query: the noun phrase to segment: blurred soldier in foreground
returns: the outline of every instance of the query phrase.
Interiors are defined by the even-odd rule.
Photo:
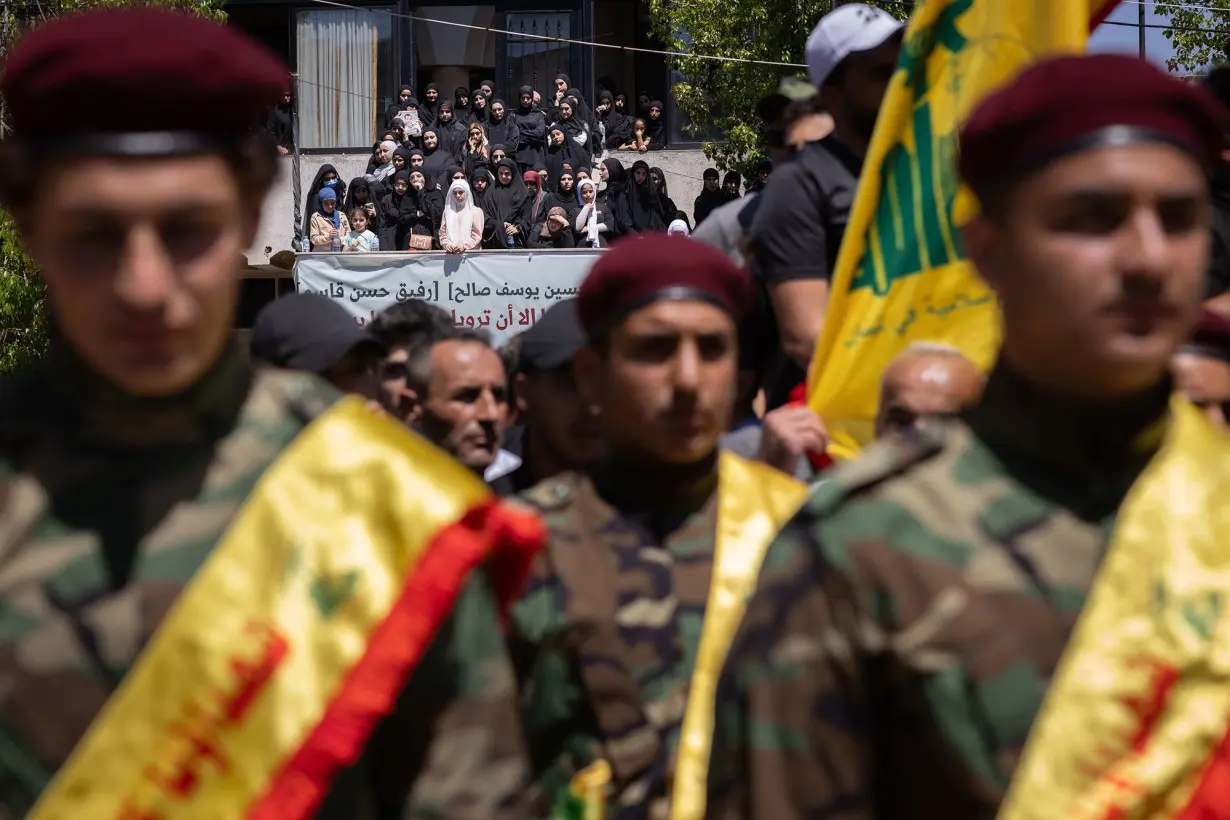
[[[978,196],[983,212],[963,229],[968,254],[999,295],[1004,323],[1003,349],[979,404],[957,421],[938,424],[872,447],[858,460],[833,472],[773,543],[729,661],[717,727],[733,732],[728,762],[739,788],[713,795],[747,817],[780,820],[807,817],[924,819],[993,817],[1100,563],[1127,492],[1157,452],[1171,423],[1169,361],[1198,318],[1208,257],[1209,207],[1207,173],[1220,151],[1224,115],[1202,89],[1171,78],[1144,61],[1117,55],[1059,57],[1033,66],[977,107],[961,132],[960,173]]]
[[[246,36],[199,18],[134,6],[64,17],[36,28],[9,54],[0,86],[14,130],[0,149],[0,194],[46,280],[55,335],[50,355],[34,371],[0,385],[0,815],[5,818],[202,817],[487,818],[518,817],[525,767],[513,698],[513,676],[498,629],[496,592],[484,574],[468,570],[491,557],[512,585],[536,542],[537,524],[491,503],[480,482],[422,441],[310,374],[250,368],[229,336],[238,293],[237,261],[258,230],[261,206],[276,173],[274,147],[252,135],[287,88],[287,68]],[[65,106],[75,110],[74,128],[63,128]]]

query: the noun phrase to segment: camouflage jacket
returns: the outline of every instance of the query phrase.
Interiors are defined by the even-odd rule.
[[[523,713],[534,770],[536,813],[543,817],[556,805],[573,775],[601,757],[611,765],[614,780],[607,816],[621,819],[665,816],[674,760],[710,582],[716,525],[716,481],[706,483],[680,504],[662,503],[652,515],[626,512],[633,505],[613,503],[590,479],[574,473],[543,482],[521,496],[542,514],[548,529],[548,545],[538,556],[529,587],[513,609],[512,653],[523,688]]]
[[[336,401],[336,391],[313,376],[265,371],[253,375],[242,361],[228,354],[186,401],[135,402],[103,388],[83,390],[79,371],[67,378],[57,369],[3,385],[0,442],[0,819],[24,816],[127,672],[169,608],[203,562],[264,471],[305,425]],[[378,727],[362,760],[340,774],[318,816],[341,818],[523,818],[521,807],[528,767],[518,728],[513,671],[499,630],[494,596],[481,573],[462,591],[454,611],[408,685],[397,710]],[[80,401],[65,394],[65,387],[81,390]]]
[[[875,445],[858,460],[835,470],[773,542],[720,684],[710,806],[756,820],[811,818],[922,820],[993,818],[1107,544],[1117,508],[1161,440],[1165,425],[1168,385],[1124,409],[1121,418],[1094,417],[1045,399],[1006,371],[995,372],[980,407],[962,419],[898,442]]]

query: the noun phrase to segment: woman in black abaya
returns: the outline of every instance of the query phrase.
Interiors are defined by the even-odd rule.
[[[602,211],[609,215],[609,219],[605,220],[608,229],[604,234],[606,241],[611,242],[628,234],[632,229],[632,221],[630,201],[629,178],[626,170],[616,158],[608,158],[599,165],[599,190],[597,201]]]
[[[564,164],[570,165],[573,170],[574,178],[577,169],[587,166],[588,154],[575,143],[568,139],[565,131],[560,125],[554,125],[550,130],[545,162],[550,185],[554,187],[560,178]]]
[[[645,160],[638,160],[633,164],[629,200],[631,211],[633,231],[637,233],[664,231],[668,223],[662,212],[660,200],[649,178],[650,168]]]
[[[495,220],[497,238],[503,233],[504,247],[528,247],[530,228],[527,212],[529,193],[514,160],[505,157],[494,168],[495,181],[488,190],[484,210],[487,217]]]

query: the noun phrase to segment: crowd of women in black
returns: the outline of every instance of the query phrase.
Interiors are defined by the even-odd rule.
[[[430,83],[421,102],[406,85],[385,112],[386,125],[364,175],[345,183],[332,165],[321,165],[306,195],[304,229],[313,251],[348,250],[472,250],[477,248],[600,247],[630,234],[665,230],[688,217],[671,200],[662,170],[639,158],[628,169],[611,151],[644,153],[665,147],[666,133],[663,104],[642,95],[636,100],[643,118],[630,114],[626,96],[601,90],[593,111],[565,74],[555,76],[553,97],[545,103],[529,85],[519,89],[516,107],[510,109],[488,81],[472,92],[459,86],[449,101]],[[359,240],[366,230],[371,240]]]

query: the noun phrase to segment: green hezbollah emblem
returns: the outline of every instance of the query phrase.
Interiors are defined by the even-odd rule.
[[[898,69],[905,73],[904,86],[909,91],[912,111],[910,145],[904,137],[886,152],[880,165],[880,195],[874,218],[867,233],[865,251],[849,290],[868,288],[881,295],[888,293],[896,280],[965,259],[965,255],[952,220],[952,208],[959,186],[955,169],[956,123],[942,124],[938,132],[933,116],[927,72],[928,63],[939,45],[948,51],[953,83],[960,81],[956,69],[958,56],[968,43],[957,27],[958,20],[970,9],[975,0],[954,0],[939,15],[934,24],[914,30],[904,43]]]

